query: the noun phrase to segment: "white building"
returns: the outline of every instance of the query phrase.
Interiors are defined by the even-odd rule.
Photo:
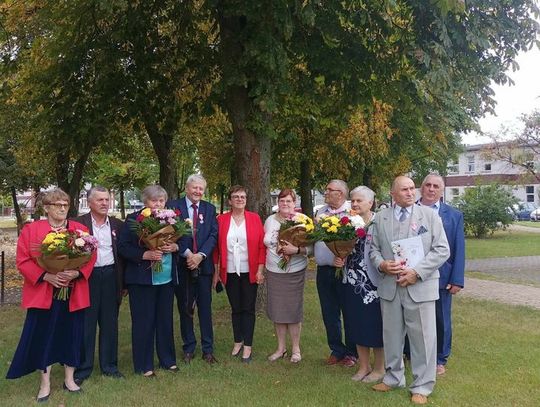
[[[448,174],[445,178],[445,186],[444,197],[445,201],[451,202],[455,197],[462,194],[466,188],[482,184],[498,183],[507,186],[512,189],[513,194],[520,202],[533,202],[540,206],[540,182],[538,177],[530,176],[522,166],[513,164],[494,157],[492,144],[481,144],[477,145],[465,146],[465,151],[459,155],[457,162],[451,162],[448,166]],[[526,164],[540,169],[540,155],[535,155],[526,146],[516,150],[516,154],[526,158]]]

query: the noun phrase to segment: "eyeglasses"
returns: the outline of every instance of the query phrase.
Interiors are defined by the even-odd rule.
[[[231,199],[242,200],[246,200],[247,198],[246,196],[240,195],[233,195],[232,194]]]
[[[326,193],[333,192],[340,192],[342,191],[338,189],[326,188],[324,192]]]
[[[69,204],[55,203],[49,203],[45,205],[53,206],[58,209],[60,209],[64,208],[69,209],[70,205]]]

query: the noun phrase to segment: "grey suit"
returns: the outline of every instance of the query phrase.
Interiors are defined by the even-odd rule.
[[[406,221],[400,223],[395,217],[393,208],[388,208],[380,212],[373,223],[372,247],[370,257],[377,271],[384,260],[394,260],[394,255],[391,248],[391,241],[421,235],[425,256],[414,269],[420,277],[415,284],[401,288],[396,282],[396,276],[381,273],[378,288],[378,293],[381,299],[386,372],[383,382],[392,387],[405,387],[403,355],[404,337],[408,335],[411,346],[411,363],[413,382],[410,386],[411,392],[426,395],[431,393],[435,384],[436,370],[436,336],[435,303],[439,295],[438,285],[439,275],[438,269],[449,256],[449,247],[440,217],[431,209],[413,205],[412,213]]]

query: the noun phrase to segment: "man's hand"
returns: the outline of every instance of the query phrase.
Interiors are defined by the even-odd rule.
[[[212,289],[215,290],[217,285],[220,280],[219,270],[218,269],[218,265],[215,265],[215,270],[216,270],[213,275],[212,284]]]
[[[450,284],[449,283],[446,287],[446,288],[452,295],[457,294],[460,290],[461,292],[462,287],[456,285]]]
[[[418,280],[417,274],[415,270],[409,268],[400,272],[396,281],[401,287],[405,287],[407,286],[414,285]]]
[[[384,260],[384,261],[380,263],[379,268],[383,273],[391,275],[396,275],[404,271],[404,266],[401,261],[389,260]]]
[[[199,267],[199,265],[203,260],[204,258],[202,254],[198,253],[189,253],[187,256],[186,261],[187,259],[187,265],[190,270],[193,270]]]
[[[160,249],[163,253],[171,253],[175,252],[179,250],[179,246],[175,243],[174,242],[172,243],[168,243],[161,246]]]

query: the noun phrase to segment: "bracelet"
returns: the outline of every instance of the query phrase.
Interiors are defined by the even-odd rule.
[[[299,245],[297,249],[297,254],[300,254],[301,249]]]

